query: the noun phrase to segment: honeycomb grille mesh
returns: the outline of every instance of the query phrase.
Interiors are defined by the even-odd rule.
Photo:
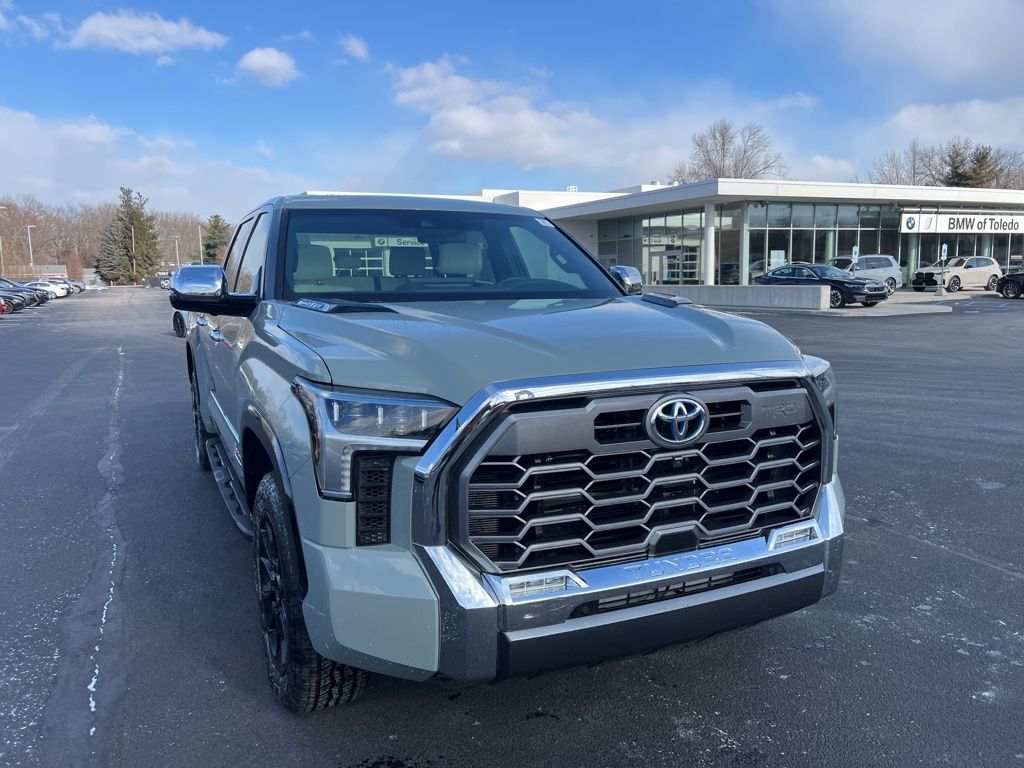
[[[594,442],[606,451],[623,442],[622,450],[610,453],[579,450],[517,455],[486,455],[471,471],[463,502],[468,512],[468,540],[501,572],[567,566],[585,567],[645,557],[661,535],[689,527],[692,533],[675,551],[733,541],[809,517],[820,483],[823,444],[817,421],[751,430],[732,439],[729,432],[739,426],[740,409],[726,403],[711,408],[712,428],[703,441],[682,449],[665,449],[650,443],[638,450],[644,413],[636,411],[602,414],[594,421]]]

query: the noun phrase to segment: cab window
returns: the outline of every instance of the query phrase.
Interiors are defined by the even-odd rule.
[[[241,224],[236,231],[235,236],[225,259],[223,266],[226,278],[226,284],[229,290],[235,283],[237,276],[242,253],[253,225],[253,219],[248,219]]]
[[[270,216],[262,213],[257,220],[244,251],[234,289],[234,293],[247,294],[255,293],[258,289],[256,278],[264,262],[270,227]]]

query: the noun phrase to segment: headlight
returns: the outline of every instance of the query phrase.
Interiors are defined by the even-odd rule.
[[[813,356],[803,355],[803,360],[811,372],[812,379],[824,398],[827,404],[832,405],[836,402],[837,391],[835,374],[829,362]]]
[[[361,451],[396,453],[418,453],[437,432],[448,422],[459,408],[451,403],[426,397],[331,389],[297,378],[291,388],[303,406],[310,428],[312,453],[321,494],[330,498],[352,499],[352,463],[354,454]]]

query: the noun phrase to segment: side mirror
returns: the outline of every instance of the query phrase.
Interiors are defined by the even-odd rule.
[[[632,295],[641,294],[643,289],[643,285],[641,273],[635,267],[616,265],[609,268],[612,276],[619,285],[627,294]]]
[[[170,304],[177,310],[217,315],[238,316],[248,316],[259,303],[258,297],[254,295],[235,295],[227,293],[227,282],[225,273],[219,265],[192,265],[179,268],[171,278],[170,291]]]

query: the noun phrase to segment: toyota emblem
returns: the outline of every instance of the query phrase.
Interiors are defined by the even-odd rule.
[[[646,422],[648,434],[654,442],[667,447],[677,447],[692,443],[704,434],[708,426],[709,416],[707,408],[702,402],[690,397],[673,396],[660,401],[649,409]]]

